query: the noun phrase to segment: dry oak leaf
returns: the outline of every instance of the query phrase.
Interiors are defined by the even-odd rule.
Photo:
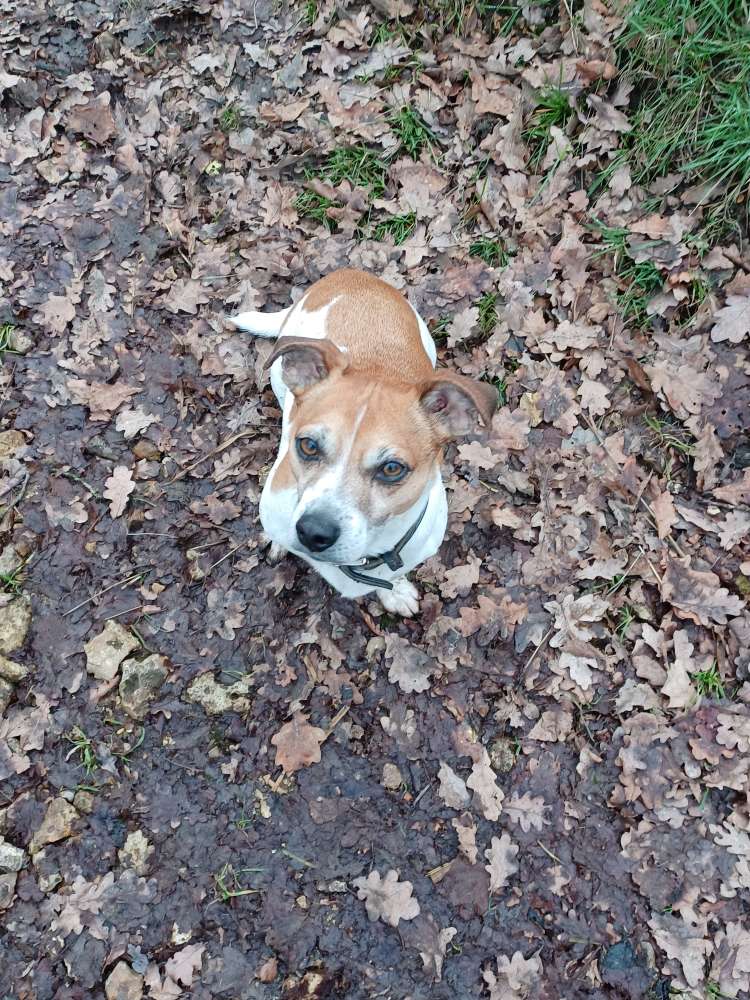
[[[723,523],[719,527],[719,539],[722,546],[725,550],[730,550],[740,542],[750,536],[750,515],[740,511],[735,510],[730,512]]]
[[[149,1000],[177,1000],[182,996],[183,990],[177,983],[166,975],[162,983],[157,963],[151,963],[148,967],[144,976],[144,983],[149,989]]]
[[[659,539],[665,539],[670,533],[672,527],[678,520],[672,495],[666,491],[662,491],[659,495],[652,503],[652,508],[656,522]]]
[[[484,855],[490,864],[484,865],[490,876],[490,892],[495,892],[504,887],[510,878],[518,869],[515,859],[519,851],[518,845],[514,844],[507,833],[503,833],[500,838],[492,837],[490,848],[485,850]]]
[[[464,812],[458,817],[454,817],[451,822],[457,834],[459,847],[459,852],[467,859],[470,864],[475,864],[477,859],[476,828],[472,815],[468,812]]]
[[[110,108],[110,93],[105,91],[93,99],[89,99],[86,104],[74,108],[68,118],[68,127],[70,131],[80,133],[98,145],[104,144],[116,131],[115,123]]]
[[[56,911],[59,907],[59,913],[52,921],[50,930],[61,932],[63,937],[69,933],[81,934],[83,926],[80,916],[84,913],[97,916],[105,902],[105,896],[114,883],[114,872],[109,872],[103,876],[98,876],[91,883],[77,875],[71,886],[52,896],[50,900],[52,906]],[[87,932],[98,939],[106,939],[106,931],[102,938],[98,932],[101,922],[96,920],[92,927],[91,915],[87,921]]]
[[[488,447],[477,441],[459,446],[458,451],[459,459],[474,468],[485,469],[492,469],[499,461],[498,456]]]
[[[668,698],[668,708],[685,708],[694,703],[697,697],[697,693],[691,681],[691,669],[695,670],[695,665],[691,658],[694,648],[693,644],[689,640],[687,632],[683,630],[677,630],[673,636],[674,652],[674,660],[668,668],[666,681],[661,690],[662,695]]]
[[[746,996],[750,990],[750,933],[740,920],[726,923],[726,928],[719,930],[715,938],[715,947],[709,977],[710,981],[718,983],[721,997],[736,997],[741,993]]]
[[[419,914],[415,922],[401,932],[406,946],[417,949],[422,959],[424,968],[436,981],[440,981],[442,977],[442,969],[447,946],[457,933],[457,929],[451,926],[441,929],[432,914]]]
[[[695,927],[681,918],[667,914],[655,914],[647,921],[657,943],[670,959],[677,960],[680,964],[686,981],[690,987],[695,987],[704,982],[704,965],[705,957],[711,950],[711,942],[705,938],[707,931],[705,919]],[[671,971],[669,964],[662,971]]]
[[[400,920],[411,920],[420,913],[420,907],[416,898],[412,898],[413,885],[410,881],[398,882],[399,873],[391,868],[382,879],[378,871],[373,871],[366,877],[359,877],[352,882],[358,889],[358,898],[365,901],[366,910],[370,921],[374,922],[380,919],[388,925],[396,927]]]
[[[385,657],[392,661],[389,668],[388,678],[393,683],[397,683],[402,691],[406,693],[426,691],[430,685],[430,675],[438,669],[437,664],[422,650],[414,646],[402,637],[390,634],[385,640]]]
[[[438,793],[447,807],[455,809],[465,809],[470,801],[470,796],[465,783],[463,779],[453,771],[447,763],[442,761],[438,772],[439,786]]]
[[[203,953],[206,945],[198,944],[186,946],[172,956],[166,963],[165,972],[168,977],[186,987],[192,986],[195,973],[201,969]]]
[[[714,623],[725,626],[729,616],[740,615],[744,607],[744,602],[720,585],[720,578],[711,571],[703,572],[694,570],[678,560],[667,557],[667,569],[662,579],[661,588],[662,599],[672,605],[678,617],[690,620],[708,627]]]
[[[726,484],[713,490],[713,495],[722,500],[729,503],[741,503],[750,504],[750,467],[744,470],[742,478],[732,483]]]
[[[96,382],[88,383],[80,379],[69,379],[66,384],[68,390],[74,403],[89,407],[91,420],[96,421],[106,421],[119,406],[131,397],[138,394],[140,390],[132,388],[120,382],[109,384],[105,382]]]
[[[564,709],[560,704],[553,708],[545,711],[529,733],[527,738],[547,742],[564,742],[571,731],[573,726],[573,714]]]
[[[595,632],[585,624],[601,620],[609,609],[609,602],[600,598],[593,594],[585,594],[578,598],[568,594],[563,597],[562,603],[555,601],[545,603],[544,608],[555,616],[554,626],[555,632],[549,643],[551,647],[558,648],[564,645],[569,638],[586,641],[594,637]]]
[[[541,976],[543,969],[541,960],[537,953],[528,959],[524,959],[523,954],[517,950],[509,960],[507,956],[501,955],[497,960],[497,976],[488,968],[483,971],[483,978],[490,988],[490,1000],[526,1000],[536,994],[531,992]]]
[[[532,829],[539,831],[543,830],[543,825],[550,823],[545,817],[545,813],[548,808],[545,804],[543,796],[533,796],[528,793],[521,795],[515,794],[505,803],[505,810],[513,821],[519,824],[524,832],[528,832]]]
[[[287,775],[321,760],[320,745],[325,738],[325,731],[309,724],[304,713],[299,711],[294,713],[291,721],[287,723],[271,738],[271,742],[276,748],[275,764],[281,766]]]
[[[520,408],[513,411],[506,407],[497,412],[492,419],[490,441],[490,445],[495,455],[495,463],[506,460],[510,451],[521,451],[527,446],[530,429],[529,416]]]
[[[113,519],[122,515],[127,505],[130,494],[134,491],[135,487],[131,472],[126,466],[116,466],[113,470],[112,474],[105,482],[105,487],[102,496],[110,502],[110,514]]]
[[[471,553],[467,563],[455,567],[445,572],[445,580],[440,586],[442,596],[449,599],[459,596],[465,596],[479,581],[479,571],[483,561]]]
[[[483,747],[479,760],[475,762],[466,784],[474,793],[474,800],[485,818],[495,822],[501,814],[504,793],[496,781],[496,775],[491,765],[489,755]]]
[[[712,342],[718,342],[729,341],[734,344],[740,343],[746,336],[750,335],[750,294],[743,295],[727,295],[726,305],[716,313],[715,322],[710,335]]]

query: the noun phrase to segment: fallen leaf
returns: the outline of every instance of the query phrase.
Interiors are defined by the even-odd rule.
[[[737,344],[750,334],[750,294],[740,295],[727,295],[725,306],[716,313],[715,321],[710,334],[711,340],[716,343],[727,341]]]
[[[116,518],[122,515],[126,508],[130,494],[134,491],[135,487],[131,472],[126,466],[116,466],[111,475],[105,482],[105,486],[102,496],[110,502],[110,516]]]
[[[466,784],[450,767],[447,763],[441,762],[438,774],[439,785],[438,793],[448,808],[463,809],[469,804],[470,797]]]
[[[479,761],[474,763],[469,777],[466,784],[474,793],[474,800],[485,818],[496,822],[501,813],[504,793],[497,784],[496,775],[491,765],[489,755],[483,747]]]
[[[731,594],[728,590],[720,585],[719,576],[709,571],[703,572],[694,570],[684,563],[670,557],[667,561],[667,569],[662,579],[661,588],[662,599],[671,604],[679,617],[690,620],[708,627],[713,623],[725,626],[729,616],[741,614],[745,605],[741,598]]]
[[[188,988],[192,986],[195,973],[201,969],[203,952],[205,952],[205,944],[188,944],[169,959],[165,966],[165,973],[173,980]]]
[[[669,492],[665,491],[659,493],[658,497],[652,502],[652,508],[657,526],[658,536],[661,540],[665,538],[670,534],[671,529],[678,519],[675,509],[673,497]]]
[[[548,808],[545,804],[543,796],[533,796],[528,793],[521,795],[515,794],[505,803],[504,808],[514,822],[518,823],[523,831],[527,833],[532,829],[542,831],[544,825],[549,822],[545,817],[545,813]]]
[[[419,903],[412,895],[413,887],[410,881],[398,881],[398,872],[391,868],[382,879],[378,871],[373,871],[366,877],[360,877],[352,881],[353,885],[358,888],[358,899],[364,900],[369,920],[373,922],[379,919],[393,927],[397,927],[400,920],[411,920],[420,913]]]
[[[321,760],[320,746],[325,738],[325,731],[309,724],[303,712],[297,710],[290,721],[286,723],[271,739],[271,743],[277,748],[275,762],[277,766],[281,766],[286,774],[290,774]]]
[[[392,661],[389,668],[388,677],[391,682],[398,683],[400,689],[406,693],[417,692],[428,690],[430,683],[429,677],[438,669],[438,665],[422,650],[414,646],[401,636],[390,634],[386,637],[385,650],[385,656]]]
[[[472,865],[476,863],[478,851],[476,843],[476,827],[472,815],[468,812],[464,812],[461,816],[452,818],[451,822],[457,834],[459,846],[459,851]]]
[[[484,855],[489,862],[485,867],[490,877],[490,892],[495,892],[504,887],[510,878],[518,869],[515,859],[519,851],[518,845],[514,844],[507,833],[503,833],[500,838],[492,836],[490,848],[485,850]]]
[[[488,968],[483,971],[483,978],[490,988],[490,1000],[530,1000],[536,995],[534,989],[542,973],[543,969],[541,960],[537,953],[526,960],[520,951],[516,951],[510,959],[502,954],[497,960],[497,976]]]
[[[661,692],[668,700],[668,708],[684,708],[694,703],[697,698],[697,693],[691,681],[691,671],[696,668],[691,658],[694,647],[684,630],[677,630],[673,636],[674,658],[668,669],[666,681],[662,688]]]

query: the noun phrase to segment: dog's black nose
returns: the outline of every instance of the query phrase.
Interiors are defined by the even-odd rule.
[[[310,551],[316,553],[324,551],[334,544],[340,535],[339,525],[329,517],[323,514],[309,512],[302,515],[297,522],[296,529],[298,537],[303,546]]]

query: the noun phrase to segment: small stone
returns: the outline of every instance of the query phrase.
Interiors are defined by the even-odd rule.
[[[13,901],[15,893],[15,887],[17,879],[17,873],[13,872],[4,875],[0,875],[0,910],[7,909]]]
[[[136,720],[142,720],[147,713],[149,704],[153,700],[166,679],[168,671],[165,665],[167,658],[153,653],[142,661],[128,660],[123,663],[119,692],[122,705],[126,713]]]
[[[0,433],[0,459],[8,458],[13,456],[28,444],[25,437],[19,430],[7,430]]]
[[[309,902],[306,896],[303,894],[296,898],[296,904],[300,909],[307,910],[309,907]]]
[[[0,655],[0,677],[12,684],[20,683],[30,672],[29,667],[19,664]]]
[[[84,790],[80,790],[75,793],[73,800],[74,807],[80,812],[87,814],[93,810],[95,799],[94,795],[90,792]]]
[[[134,456],[138,459],[145,459],[151,461],[158,461],[161,457],[161,453],[157,446],[151,441],[145,438],[141,438],[132,448]]]
[[[148,869],[148,862],[150,857],[154,852],[154,847],[150,845],[143,832],[139,830],[129,834],[123,847],[118,852],[118,857],[122,865],[127,868],[131,868],[138,876],[144,876]]]
[[[112,680],[116,675],[121,663],[138,645],[138,640],[120,624],[111,620],[107,621],[101,634],[85,644],[84,649],[87,659],[87,669],[95,678],[105,681]]]
[[[12,698],[14,690],[13,685],[3,678],[0,678],[0,717],[3,716]]]
[[[260,981],[264,983],[268,983],[273,982],[277,975],[278,967],[277,959],[272,956],[263,963],[258,970],[257,976]]]
[[[133,971],[125,961],[119,961],[105,982],[105,993],[108,1000],[141,1000],[143,993],[144,978]]]
[[[5,607],[0,607],[0,654],[10,653],[18,649],[23,645],[31,620],[31,602],[27,595],[23,595],[9,602]]]
[[[0,871],[5,872],[16,872],[20,871],[24,864],[25,858],[25,851],[22,849],[4,841],[0,841]]]
[[[386,763],[383,768],[382,784],[386,789],[395,790],[401,787],[403,780],[401,773],[398,767],[391,763]]]
[[[200,704],[209,715],[218,715],[228,711],[242,712],[250,707],[250,701],[248,697],[251,682],[250,678],[240,680],[230,686],[221,685],[215,679],[212,673],[204,673],[193,680],[187,690],[187,698],[192,702]]]
[[[79,816],[77,809],[60,797],[52,800],[48,807],[42,824],[34,834],[29,846],[29,852],[35,855],[43,845],[57,842],[66,838],[73,833],[73,823]]]

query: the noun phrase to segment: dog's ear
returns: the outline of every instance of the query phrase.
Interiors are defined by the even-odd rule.
[[[277,359],[282,358],[282,369],[284,382],[295,395],[326,378],[334,372],[343,373],[348,366],[348,359],[345,353],[329,340],[299,337],[281,337],[263,367],[267,370]]]
[[[441,436],[447,441],[476,431],[479,416],[485,427],[489,427],[494,413],[498,406],[499,396],[496,388],[485,382],[474,380],[450,371],[436,373],[421,389],[420,403]]]

